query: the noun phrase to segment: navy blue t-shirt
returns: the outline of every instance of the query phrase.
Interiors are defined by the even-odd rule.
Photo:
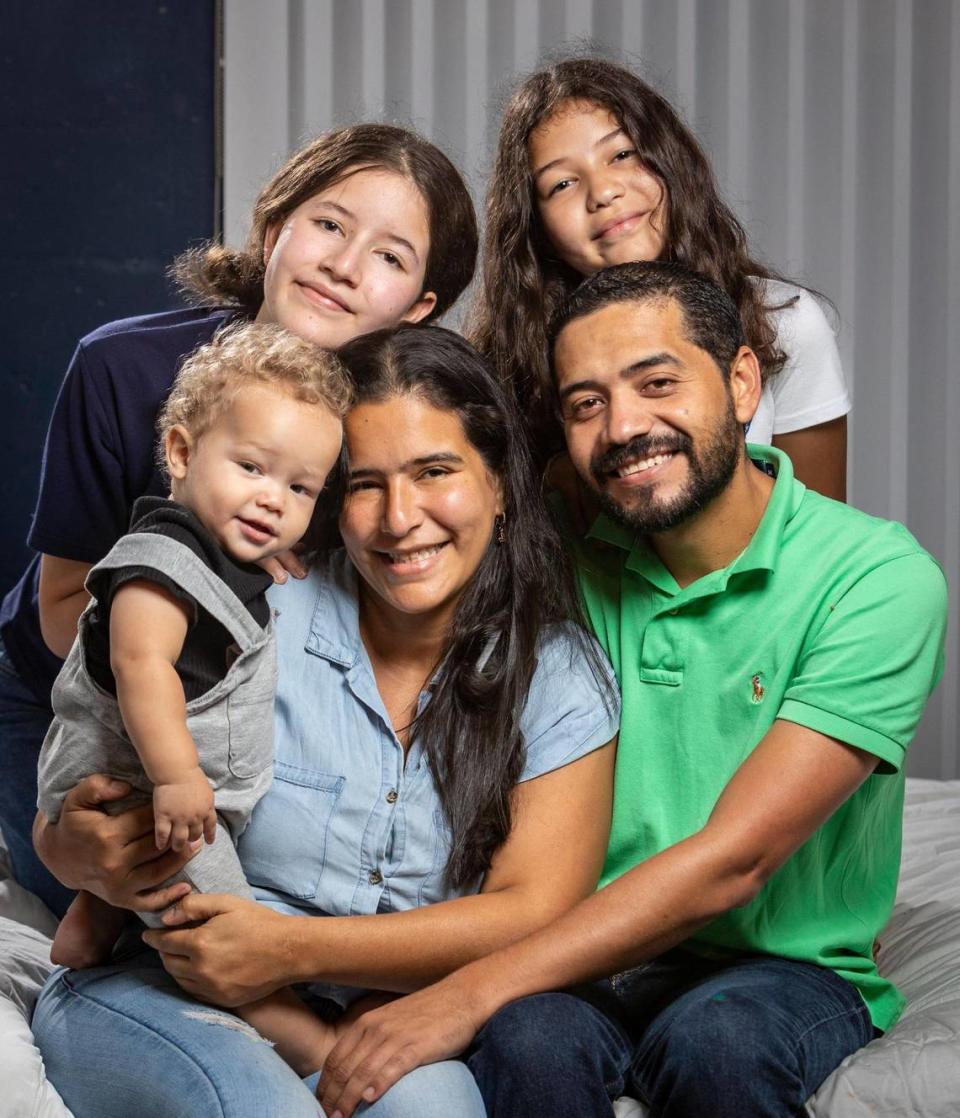
[[[44,450],[39,495],[28,544],[39,553],[94,564],[104,556],[127,529],[134,503],[142,495],[166,496],[169,490],[155,462],[156,419],[184,357],[211,339],[219,327],[238,312],[223,309],[193,308],[125,319],[106,324],[80,340],[57,399]],[[45,703],[62,662],[47,649],[40,634],[38,604],[39,554],[0,606],[0,630],[7,651],[23,682]]]

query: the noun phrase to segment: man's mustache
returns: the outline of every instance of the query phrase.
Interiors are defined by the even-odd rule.
[[[692,446],[692,441],[689,436],[680,433],[669,438],[650,436],[637,436],[625,444],[610,447],[600,454],[593,456],[590,463],[591,472],[597,481],[603,483],[610,474],[633,460],[642,460],[659,455],[675,453],[688,453]]]

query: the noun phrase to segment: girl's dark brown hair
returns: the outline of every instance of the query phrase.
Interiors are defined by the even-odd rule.
[[[436,319],[452,306],[472,278],[479,243],[475,211],[465,181],[447,157],[434,145],[407,129],[385,124],[365,123],[324,133],[292,155],[262,190],[255,205],[247,245],[242,251],[211,244],[185,252],[172,264],[171,275],[190,301],[207,305],[236,306],[252,318],[263,303],[263,244],[268,227],[286,219],[302,202],[361,169],[385,169],[409,179],[419,190],[428,206],[430,242],[422,290],[435,292],[438,300],[427,320]]]
[[[744,228],[720,197],[710,165],[700,145],[667,100],[628,69],[600,58],[568,58],[533,73],[516,89],[503,114],[496,160],[487,196],[482,279],[471,314],[469,334],[476,347],[490,359],[503,383],[511,385],[540,456],[555,450],[560,438],[552,402],[548,346],[549,321],[583,276],[556,258],[539,218],[528,161],[528,142],[531,132],[566,102],[584,102],[608,109],[622,126],[644,165],[662,181],[666,191],[665,257],[705,275],[726,290],[739,310],[748,342],[757,354],[765,378],[779,371],[786,358],[776,344],[776,331],[769,312],[783,306],[766,304],[764,286],[750,280],[781,278],[749,254]]]

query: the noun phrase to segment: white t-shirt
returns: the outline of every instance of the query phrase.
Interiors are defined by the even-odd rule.
[[[777,304],[797,296],[796,303],[772,313],[777,328],[777,344],[787,357],[785,364],[765,385],[757,411],[749,427],[748,442],[769,445],[774,436],[820,424],[847,414],[851,408],[851,401],[844,379],[834,333],[817,300],[806,290],[783,282],[768,280],[766,284],[767,302]]]

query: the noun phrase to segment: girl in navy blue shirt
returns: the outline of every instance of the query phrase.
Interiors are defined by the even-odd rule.
[[[127,530],[134,501],[143,494],[165,496],[166,489],[154,457],[156,417],[183,358],[210,339],[225,322],[239,317],[277,323],[329,349],[379,327],[435,319],[452,305],[472,277],[478,236],[473,206],[461,175],[438,149],[409,131],[388,125],[363,124],[326,133],[293,155],[263,189],[254,208],[250,237],[243,251],[214,246],[186,253],[175,264],[173,273],[196,306],[109,323],[80,340],[58,397],[45,446],[39,498],[28,542],[38,553],[16,587],[5,597],[0,617],[0,820],[16,878],[60,915],[72,897],[37,860],[29,837],[36,806],[36,762],[50,718],[49,693],[88,597],[83,585],[87,572]],[[269,568],[278,581],[301,571],[293,556]]]

